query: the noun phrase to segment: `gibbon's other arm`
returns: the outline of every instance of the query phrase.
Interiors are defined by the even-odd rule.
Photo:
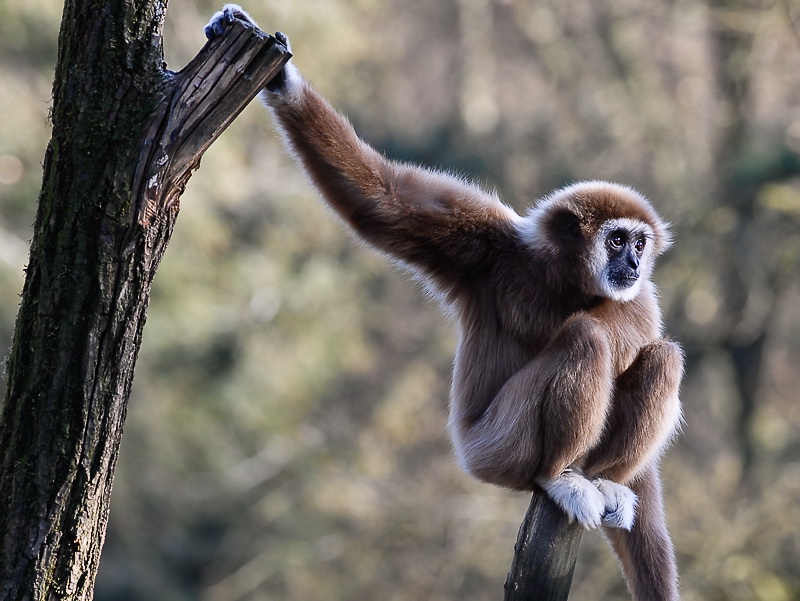
[[[492,245],[514,233],[514,225],[522,218],[495,196],[455,176],[389,160],[359,139],[351,124],[303,79],[291,61],[262,93],[262,99],[272,111],[288,145],[300,161],[312,181],[335,211],[367,242],[427,276],[444,291],[453,288],[466,269],[474,269],[484,262]],[[254,22],[238,5],[227,5],[210,20],[206,33],[209,37],[223,34],[225,25],[235,18]],[[279,33],[275,36],[288,47],[288,39]]]

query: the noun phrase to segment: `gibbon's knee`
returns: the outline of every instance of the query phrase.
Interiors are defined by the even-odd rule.
[[[645,346],[640,352],[643,361],[650,364],[652,370],[652,376],[656,382],[666,388],[677,388],[682,378],[684,366],[684,358],[682,349],[676,342],[666,339],[662,339]]]
[[[580,313],[569,318],[541,354],[539,360],[544,382],[543,394],[548,397],[542,408],[545,417],[553,420],[602,418],[605,414],[613,386],[611,350],[606,329],[593,318]]]
[[[577,313],[568,318],[561,327],[544,352],[554,352],[559,345],[572,345],[577,351],[585,350],[610,357],[610,349],[608,341],[608,333],[599,320],[585,313]]]

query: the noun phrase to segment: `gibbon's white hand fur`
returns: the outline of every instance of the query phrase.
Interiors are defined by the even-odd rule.
[[[414,272],[456,318],[459,334],[451,392],[449,427],[458,461],[467,472],[484,481],[518,490],[532,490],[539,485],[572,518],[588,528],[602,527],[622,565],[634,600],[677,600],[677,573],[672,545],[665,523],[657,461],[678,430],[682,415],[678,396],[684,361],[679,345],[663,337],[661,313],[650,277],[655,259],[671,244],[668,229],[645,198],[629,187],[598,181],[572,185],[548,195],[522,216],[482,189],[447,174],[388,160],[358,138],[349,122],[336,111],[302,78],[291,61],[262,93],[288,145],[326,201],[362,239]],[[241,7],[227,4],[205,27],[209,39],[223,34],[234,18],[253,22]]]

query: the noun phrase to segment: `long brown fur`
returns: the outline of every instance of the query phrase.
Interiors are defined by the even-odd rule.
[[[410,269],[429,286],[456,321],[459,333],[451,391],[449,427],[457,458],[466,471],[487,482],[519,490],[532,490],[540,483],[575,473],[627,485],[639,498],[633,529],[604,528],[622,566],[635,600],[677,600],[677,570],[663,512],[657,462],[680,423],[678,393],[683,367],[681,348],[662,336],[661,314],[649,275],[654,259],[671,243],[665,225],[644,197],[624,186],[600,182],[580,183],[541,200],[524,218],[481,189],[453,176],[388,160],[358,138],[350,124],[288,65],[283,84],[263,94],[288,145],[326,201],[362,239]],[[598,294],[594,273],[603,262],[594,243],[605,223],[621,219],[648,227],[652,238],[643,260],[644,280],[633,299],[617,300]],[[236,17],[247,18],[236,6]]]

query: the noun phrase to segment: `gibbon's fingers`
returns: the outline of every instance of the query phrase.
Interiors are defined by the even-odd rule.
[[[225,4],[222,9],[213,15],[204,29],[206,37],[211,40],[224,34],[228,26],[237,19],[247,22],[256,27],[259,26],[242,7],[236,4]]]
[[[207,39],[212,40],[225,34],[231,23],[238,19],[258,28],[258,24],[254,20],[242,7],[236,4],[225,4],[221,10],[214,13],[204,29]],[[265,86],[267,92],[276,94],[288,92],[287,96],[292,98],[298,94],[302,79],[294,64],[289,60],[280,71]],[[281,32],[276,32],[275,37],[291,54],[291,47],[288,37]],[[262,101],[267,101],[262,92]]]
[[[558,476],[552,479],[542,478],[538,479],[538,484],[545,490],[548,495],[567,515],[570,521],[576,520],[587,529],[594,529],[601,525],[603,516],[605,512],[605,499],[599,489],[579,472],[572,469],[567,469]]]
[[[280,96],[284,96],[292,100],[299,98],[302,85],[302,77],[292,61],[290,59],[279,73],[266,84],[265,91],[262,95],[262,101],[269,104],[269,95]],[[280,43],[284,45],[290,54],[292,53],[291,44],[287,35],[281,32],[276,32],[275,37]]]
[[[284,45],[290,54],[292,51],[291,44],[287,35],[279,31],[275,33],[275,38],[283,45]]]
[[[638,499],[635,493],[629,487],[601,478],[596,478],[591,481],[600,491],[604,498],[605,506],[602,523],[605,527],[620,528],[630,531],[634,524]]]

